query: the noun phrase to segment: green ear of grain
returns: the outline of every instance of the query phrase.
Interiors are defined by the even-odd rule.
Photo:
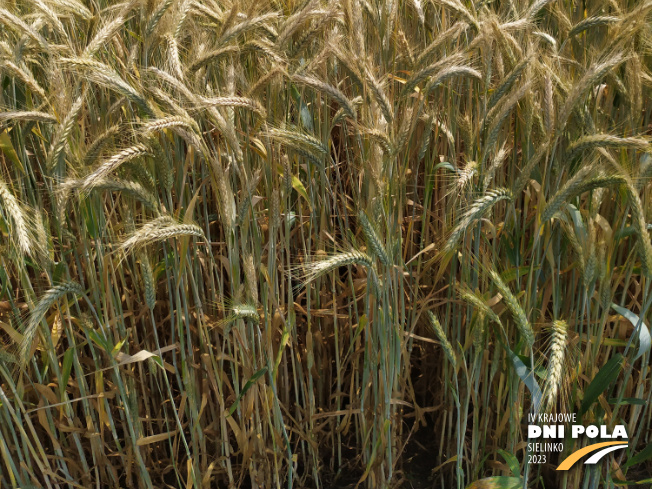
[[[444,331],[439,321],[436,317],[431,311],[427,311],[428,323],[435,336],[439,340],[443,350],[446,356],[453,366],[455,367],[457,363],[455,352]]]
[[[506,305],[513,317],[516,325],[523,338],[524,338],[528,347],[532,347],[535,340],[535,336],[529,321],[525,312],[514,295],[498,273],[494,270],[490,270],[489,275],[492,281],[502,295]]]

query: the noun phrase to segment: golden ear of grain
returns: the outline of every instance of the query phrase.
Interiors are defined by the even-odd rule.
[[[343,266],[354,265],[360,265],[366,267],[377,288],[377,278],[373,265],[373,261],[371,257],[365,253],[353,249],[349,251],[336,254],[325,259],[309,262],[303,265],[303,274],[301,278],[304,284],[308,284],[317,278],[329,272],[337,269]]]
[[[19,201],[10,190],[8,186],[0,179],[0,199],[6,212],[10,217],[13,224],[12,233],[12,239],[24,255],[31,255],[33,251],[32,240],[32,236],[30,231],[29,220],[22,206]]]
[[[459,241],[472,223],[479,219],[487,212],[498,202],[504,200],[512,200],[512,194],[508,189],[500,188],[493,190],[489,190],[485,195],[474,202],[469,209],[463,216],[451,233],[444,246],[442,252],[446,254],[452,253],[455,249]]]
[[[349,99],[337,88],[313,77],[299,75],[295,75],[291,78],[294,82],[306,85],[314,89],[323,93],[336,101],[351,119],[356,120],[357,118],[356,109]]]
[[[561,385],[563,382],[563,373],[566,348],[568,326],[565,320],[555,320],[552,325],[552,331],[549,350],[548,367],[548,372],[545,381],[543,392],[546,407],[550,409],[554,404]]]
[[[618,175],[600,174],[592,178],[586,178],[590,175],[595,172],[596,168],[591,165],[587,165],[579,170],[549,201],[543,209],[541,215],[541,224],[545,223],[549,220],[562,208],[563,204],[568,202],[573,198],[585,192],[599,188],[619,185],[627,183],[627,178]]]
[[[35,111],[8,111],[0,113],[0,123],[7,122],[30,121],[54,124],[58,122],[55,117],[47,113]]]
[[[649,278],[652,274],[652,242],[651,242],[646,219],[645,209],[638,193],[631,181],[627,181],[626,187],[631,207],[633,225],[638,236],[639,242],[639,254],[641,259],[642,271]]]
[[[121,165],[136,158],[149,154],[149,150],[142,142],[125,149],[114,155],[110,158],[102,162],[102,164],[93,172],[86,177],[85,177],[81,186],[81,191],[86,192],[90,191],[98,182],[104,179]]]
[[[162,216],[147,223],[141,227],[132,234],[120,245],[119,250],[126,254],[135,249],[160,241],[175,237],[190,236],[194,236],[200,238],[205,238],[203,231],[199,226],[192,224],[180,224],[169,216]]]
[[[70,282],[53,287],[44,294],[36,305],[31,311],[26,329],[23,333],[23,339],[19,347],[19,360],[22,366],[26,365],[29,360],[28,355],[31,348],[40,323],[43,318],[52,305],[58,300],[68,294],[83,295],[84,292],[80,285],[74,282]]]

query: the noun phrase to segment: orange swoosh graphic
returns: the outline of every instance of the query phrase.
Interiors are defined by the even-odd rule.
[[[595,451],[605,447],[616,445],[621,445],[625,444],[624,441],[616,441],[612,442],[604,442],[590,445],[576,451],[569,456],[560,464],[556,470],[560,471],[564,471],[570,469],[579,459],[588,454]]]

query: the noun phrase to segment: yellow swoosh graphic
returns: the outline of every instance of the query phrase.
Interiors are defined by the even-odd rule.
[[[613,442],[605,442],[594,444],[588,446],[578,450],[570,455],[560,464],[556,470],[561,471],[569,470],[579,459],[588,454],[595,451],[605,447],[616,445],[624,445],[623,441],[615,441]]]

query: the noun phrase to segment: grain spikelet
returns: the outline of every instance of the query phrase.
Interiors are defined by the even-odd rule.
[[[453,230],[446,242],[442,251],[446,254],[452,253],[455,249],[457,244],[464,234],[474,221],[478,220],[498,202],[504,200],[512,201],[512,194],[508,189],[501,188],[493,190],[490,190],[482,197],[476,200],[466,212],[463,216],[458,224]]]
[[[89,80],[107,88],[113,90],[122,95],[137,105],[150,116],[154,116],[152,111],[143,95],[120,77],[117,72],[107,65],[88,58],[64,58],[60,61],[62,65],[78,71],[86,72]]]
[[[13,223],[13,240],[24,254],[29,255],[33,252],[31,235],[29,231],[28,218],[24,211],[18,199],[13,194],[3,180],[0,180],[0,199],[5,210]]]
[[[244,256],[243,261],[243,269],[246,281],[248,291],[250,298],[254,303],[258,303],[258,285],[256,267],[254,263],[254,257],[253,253],[249,252]]]
[[[497,314],[488,306],[483,298],[464,286],[461,286],[458,290],[460,298],[479,311],[485,316],[493,321],[498,325],[502,327],[502,324]]]
[[[575,106],[584,95],[601,79],[608,73],[624,61],[624,57],[622,53],[616,53],[605,60],[592,65],[585,74],[572,88],[568,95],[559,115],[559,123],[557,126],[557,132],[560,133],[565,126]]]
[[[492,149],[497,140],[499,132],[503,123],[514,107],[518,104],[521,99],[529,93],[531,85],[531,81],[528,81],[519,88],[514,90],[513,94],[509,97],[500,105],[496,106],[497,112],[490,125],[486,141],[485,151]]]
[[[457,65],[444,68],[431,77],[424,90],[424,94],[428,94],[435,88],[449,79],[461,76],[471,77],[472,78],[481,79],[481,73],[472,67],[464,65]]]
[[[527,316],[516,298],[512,293],[510,289],[504,282],[498,273],[494,270],[489,270],[489,275],[503,297],[506,305],[514,318],[517,328],[525,340],[528,347],[532,347],[535,341],[535,337]]]
[[[92,58],[103,46],[107,44],[110,40],[125,24],[127,15],[130,11],[134,2],[130,2],[112,21],[108,22],[102,27],[88,44],[84,50],[82,57]]]
[[[85,20],[90,20],[93,16],[90,10],[77,0],[54,0],[54,3],[60,8],[81,18]]]
[[[154,195],[149,192],[139,183],[115,178],[105,178],[107,177],[94,180],[90,186],[84,189],[87,193],[94,190],[102,190],[114,192],[120,192],[131,196],[144,204],[149,208],[153,210],[157,210],[159,205],[159,201]],[[79,181],[76,183],[84,185]]]
[[[590,17],[583,20],[574,26],[571,30],[568,35],[569,38],[577,35],[584,31],[592,28],[597,26],[610,25],[615,24],[621,21],[621,18],[613,16],[593,16],[595,17]]]
[[[377,256],[381,263],[386,266],[390,266],[390,260],[387,252],[379,236],[363,211],[358,212],[358,218],[366,238],[374,255]]]
[[[97,182],[103,179],[116,169],[121,165],[136,158],[149,154],[148,148],[143,143],[139,143],[123,150],[104,161],[102,163],[96,170],[84,178],[81,188],[82,191],[87,191],[94,187]]]
[[[248,109],[259,114],[262,118],[266,118],[266,110],[257,100],[245,97],[227,96],[225,97],[202,98],[199,107],[239,107]]]
[[[146,136],[169,128],[179,127],[183,127],[195,132],[199,132],[199,128],[195,120],[187,117],[179,116],[170,116],[168,117],[162,118],[148,122],[143,125],[142,131]]]
[[[493,180],[496,172],[502,165],[512,149],[506,147],[504,143],[501,148],[495,155],[489,167],[486,171],[484,178],[483,185],[483,192],[485,192]]]
[[[487,105],[487,110],[491,110],[506,93],[510,90],[514,83],[523,72],[530,62],[532,57],[528,56],[517,64],[501,83],[499,87],[493,93]]]
[[[365,67],[365,75],[369,84],[371,91],[383,114],[387,123],[392,124],[394,117],[393,110],[390,102],[381,85],[378,83],[369,69]]]
[[[50,24],[57,32],[63,39],[69,40],[68,36],[63,25],[54,11],[41,0],[32,0],[35,7],[43,13],[48,20]]]
[[[142,275],[145,293],[145,302],[149,309],[154,310],[156,303],[156,291],[152,269],[149,259],[146,253],[142,252],[140,256],[141,271]]]
[[[346,114],[352,119],[356,120],[356,112],[355,108],[349,99],[338,89],[313,77],[299,75],[295,75],[291,78],[294,82],[307,85],[314,89],[322,92],[337,101],[341,108],[345,110]]]
[[[182,81],[184,80],[184,71],[181,62],[180,58],[178,42],[176,37],[170,35],[166,35],[165,40],[167,44],[168,52],[167,62],[168,70],[173,73],[176,78]]]
[[[47,113],[35,111],[10,111],[6,112],[0,112],[0,123],[7,122],[30,121],[54,124],[58,122],[55,117]]]
[[[163,216],[149,222],[142,226],[132,234],[120,245],[119,250],[126,254],[135,249],[160,241],[175,237],[192,236],[204,238],[204,234],[202,230],[199,226],[192,224],[180,224],[169,216]]]
[[[554,405],[560,386],[563,381],[563,370],[565,357],[568,325],[564,320],[555,320],[552,325],[552,332],[549,352],[548,373],[546,377],[543,391],[546,405],[549,409]]]
[[[274,139],[291,147],[298,148],[305,148],[322,155],[328,155],[328,149],[319,139],[299,131],[300,130],[287,130],[274,128],[270,128],[263,134],[270,138]]]
[[[555,0],[536,0],[531,6],[528,10],[527,15],[527,19],[531,20],[548,4],[553,2]]]
[[[248,19],[228,29],[221,37],[218,42],[218,45],[224,45],[232,39],[240,35],[260,28],[269,23],[269,22],[278,18],[278,13],[272,12]]]
[[[149,39],[154,32],[159,23],[163,16],[174,2],[174,0],[163,0],[160,5],[157,9],[152,15],[147,24],[145,30],[145,40],[149,40]]]
[[[639,253],[641,258],[642,268],[642,272],[649,277],[652,273],[652,243],[650,239],[646,218],[645,210],[640,197],[633,184],[628,180],[626,187],[631,207],[633,225],[639,238]]]
[[[287,42],[294,32],[296,32],[301,25],[316,18],[329,14],[331,11],[320,9],[314,9],[315,1],[311,1],[306,4],[304,8],[291,15],[284,20],[276,40],[276,45],[279,47],[283,47]]]
[[[192,0],[181,0],[178,13],[178,16],[175,20],[175,27],[173,37],[175,40],[180,38],[181,36],[184,25],[193,4]]]
[[[555,108],[553,94],[553,85],[551,76],[545,76],[544,101],[544,114],[545,128],[548,134],[552,134],[555,122]]]
[[[70,282],[53,287],[44,294],[36,305],[31,311],[27,326],[23,334],[23,338],[19,346],[19,362],[24,366],[29,360],[28,356],[30,351],[40,323],[43,318],[52,305],[58,300],[70,293],[77,295],[83,295],[84,292],[80,285],[74,282]]]
[[[437,0],[437,2],[443,4],[460,14],[471,24],[479,31],[481,30],[480,26],[474,15],[458,0]]]
[[[595,167],[588,165],[578,171],[548,202],[541,214],[541,223],[543,224],[553,217],[561,208],[564,203],[577,196],[585,192],[599,188],[622,184],[626,183],[626,179],[618,175],[600,174],[595,177],[587,179],[588,175],[595,171]]]
[[[92,144],[88,148],[84,156],[84,161],[87,163],[94,161],[101,153],[103,149],[108,143],[112,142],[113,138],[118,134],[121,129],[121,125],[117,124],[112,126],[94,138]]]
[[[200,57],[188,68],[191,73],[211,63],[219,60],[223,57],[234,54],[240,53],[240,47],[233,45],[229,45],[220,48],[216,50],[211,51],[205,54]]]
[[[468,23],[462,21],[458,21],[446,30],[438,34],[432,42],[424,49],[420,52],[415,61],[415,65],[419,67],[424,64],[425,61],[432,56],[435,51],[449,41],[453,40],[465,31],[468,27]]]
[[[439,72],[449,66],[462,63],[464,59],[461,54],[452,54],[418,71],[411,76],[406,83],[403,89],[403,94],[411,93],[418,84],[431,76],[435,73]]]
[[[0,63],[12,74],[19,79],[34,93],[38,95],[43,99],[47,99],[46,93],[45,91],[36,80],[33,75],[29,70],[21,68],[9,60],[2,60]]]
[[[339,253],[325,259],[310,262],[303,265],[303,269],[304,273],[302,277],[304,284],[307,284],[319,277],[342,266],[353,265],[360,265],[366,267],[369,271],[373,273],[373,261],[370,256],[362,252],[355,250]]]
[[[70,109],[54,136],[48,156],[47,165],[51,171],[65,156],[69,136],[76,125],[77,118],[82,108],[84,102],[85,94],[83,92],[77,99]]]
[[[9,28],[21,34],[25,35],[34,41],[45,51],[49,51],[49,46],[47,41],[32,27],[27,24],[21,19],[4,8],[0,7],[0,24],[3,24]]]
[[[446,356],[455,369],[456,363],[456,358],[454,350],[451,344],[447,338],[445,333],[439,321],[436,317],[431,311],[427,311],[428,323],[432,331],[439,341]]]
[[[592,148],[601,147],[635,149],[644,151],[650,148],[650,143],[647,139],[638,137],[625,137],[625,138],[613,136],[609,134],[595,134],[582,137],[570,145],[567,150],[570,157],[581,151]]]
[[[420,23],[422,26],[425,22],[425,17],[422,5],[420,0],[411,0],[411,4],[417,14]]]

